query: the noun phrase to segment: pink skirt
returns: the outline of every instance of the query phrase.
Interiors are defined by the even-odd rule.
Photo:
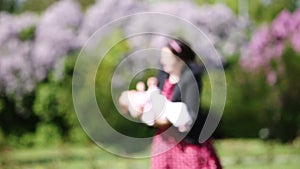
[[[151,150],[152,152],[151,165],[151,169],[222,169],[220,162],[212,143],[210,139],[205,142],[201,144],[192,144],[188,143],[184,140],[176,144],[175,140],[170,137],[166,139],[157,133],[154,137]]]

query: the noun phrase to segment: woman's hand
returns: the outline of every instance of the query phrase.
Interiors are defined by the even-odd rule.
[[[154,126],[160,128],[167,128],[171,126],[172,125],[168,119],[164,118],[157,118],[156,120],[155,118]]]

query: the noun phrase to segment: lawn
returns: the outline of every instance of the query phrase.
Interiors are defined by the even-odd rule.
[[[20,149],[16,150],[7,148],[2,150],[0,156],[0,169],[84,169],[92,169],[96,168],[103,169],[140,169],[149,168],[149,164],[150,162],[148,158],[142,159],[133,159],[118,157],[111,154],[101,149],[92,143],[91,145],[85,147],[81,146],[76,146],[64,145],[54,148],[46,148],[40,149],[36,148],[32,149]],[[215,141],[216,148],[221,158],[224,168],[233,169],[295,169],[300,167],[300,142],[298,141],[288,144],[282,144],[274,142],[266,142],[255,139],[224,139]]]

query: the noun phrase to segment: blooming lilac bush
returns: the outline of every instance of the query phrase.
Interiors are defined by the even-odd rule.
[[[250,25],[250,21],[244,18],[236,16],[228,7],[223,4],[205,5],[199,7],[190,1],[176,1],[172,3],[167,2],[155,3],[149,6],[149,12],[157,12],[172,15],[184,19],[194,25],[204,33],[211,42],[218,50],[225,61],[230,56],[240,53],[245,47],[247,43],[246,33],[247,29]],[[152,32],[159,31],[159,29],[163,29],[171,35],[191,37],[190,32],[183,32],[185,30],[183,25],[177,25],[175,28],[172,24],[163,22],[159,18],[149,21],[141,18],[140,20],[135,20],[125,26],[125,34],[129,34],[135,30],[142,30]],[[139,48],[147,45],[151,47],[160,47],[165,44],[167,38],[160,36],[154,36],[150,37],[142,36],[139,38],[132,39],[134,40],[129,39],[130,44],[135,48]],[[211,52],[207,46],[208,40],[202,38],[192,37],[193,41],[190,42],[193,47],[201,48],[202,54],[206,54],[208,56],[212,56]]]
[[[0,107],[0,128],[7,123],[12,124],[5,127],[13,131],[22,127],[25,132],[35,130],[39,131],[39,124],[55,124],[55,130],[62,130],[65,135],[73,136],[72,131],[79,131],[73,129],[80,129],[71,101],[71,86],[74,63],[79,50],[98,29],[110,22],[121,17],[139,12],[159,12],[173,15],[187,20],[203,31],[223,56],[225,61],[230,55],[238,55],[246,44],[246,32],[250,22],[235,15],[229,8],[222,4],[208,5],[200,7],[189,1],[161,2],[154,2],[135,0],[99,0],[83,12],[75,0],[57,1],[41,14],[29,13],[23,13],[19,15],[12,15],[0,11],[0,103],[5,106]],[[126,23],[122,23],[118,30],[112,30],[95,38],[94,46],[101,46],[96,42],[101,40],[105,41],[103,45],[110,45],[109,38],[118,38],[130,35],[136,29],[155,31],[161,27],[167,34],[178,36],[177,32],[182,32],[182,26],[174,27],[167,23],[155,18],[152,23],[142,18],[141,20],[130,20]],[[130,38],[124,43],[115,48],[115,53],[110,54],[103,66],[106,75],[111,75],[119,61],[120,57],[114,57],[125,55],[128,50],[156,47],[160,47],[167,40],[161,36],[154,35]],[[105,98],[105,108],[119,128],[137,128],[134,124],[129,126],[127,122],[121,123],[112,113],[111,94],[108,89],[110,84],[104,82],[109,81],[101,74],[95,81],[101,93]],[[194,38],[191,42],[192,47],[198,46],[209,57],[211,51],[207,49],[207,40]],[[146,54],[143,56],[134,58],[135,63],[141,65],[154,60]],[[52,72],[62,76],[58,80],[52,77]],[[121,74],[117,82],[123,84],[120,79],[126,77]],[[183,32],[182,35],[193,36],[188,32]],[[31,124],[25,124],[23,119]],[[14,126],[17,122],[21,126]],[[12,119],[9,117],[18,117]]]
[[[132,14],[134,13],[147,11],[147,6],[143,2],[135,0],[124,0],[120,1],[116,0],[98,0],[94,5],[88,8],[85,14],[84,19],[79,32],[79,39],[82,44],[84,44],[92,34],[94,34],[98,29],[112,21],[121,17]]]
[[[28,41],[22,42],[19,37],[19,32],[28,27],[34,26],[38,23],[38,19],[37,15],[30,13],[26,13],[20,16],[12,16],[5,13],[0,13],[0,49],[1,53],[0,60],[0,86],[1,90],[7,93],[14,93],[18,96],[22,95],[33,90],[35,85],[35,79],[31,77],[34,73],[31,63],[33,61],[31,57],[31,50],[34,44],[34,41]]]
[[[282,75],[284,70],[284,66],[282,61],[282,57],[284,57],[284,53],[286,49],[291,47],[296,53],[300,53],[300,41],[299,37],[300,31],[300,10],[298,10],[291,14],[289,11],[282,11],[274,20],[270,25],[264,25],[255,32],[250,42],[248,50],[244,52],[240,62],[243,68],[250,71],[258,71],[262,70],[267,75],[267,79],[270,85],[275,85],[276,81],[278,75]]]
[[[200,7],[197,7],[193,4],[187,4],[183,5],[177,4],[183,8],[180,11],[181,16],[186,19],[189,20],[204,32],[221,53],[225,57],[231,56],[234,54],[240,53],[244,46],[246,42],[246,31],[247,31],[246,27],[250,25],[250,21],[244,18],[240,18],[233,13],[230,8],[229,8],[223,4],[208,5],[204,5]],[[201,43],[200,41],[196,43]]]
[[[23,94],[31,92],[35,89],[36,83],[42,80],[47,76],[48,72],[54,68],[56,64],[60,62],[62,57],[63,57],[70,51],[79,47],[77,37],[78,26],[81,24],[82,16],[79,5],[73,1],[68,0],[66,1],[60,1],[52,6],[41,16],[31,13],[24,13],[20,15],[13,16],[5,13],[0,13],[0,49],[1,53],[0,60],[0,88],[4,93],[16,95],[18,97],[22,97]],[[27,38],[24,42],[20,36],[23,30],[31,28],[32,26],[35,30],[34,37]]]
[[[145,1],[129,0],[120,1],[114,0],[104,0],[98,1],[93,5],[83,14],[79,6],[75,1],[69,0],[56,2],[51,6],[41,15],[30,13],[24,13],[20,15],[13,16],[6,13],[0,13],[0,49],[1,53],[0,62],[0,86],[3,92],[21,96],[25,93],[32,92],[35,88],[36,84],[46,78],[48,72],[54,69],[62,62],[67,53],[75,49],[80,49],[92,34],[107,23],[120,17],[138,12],[161,12],[171,14],[187,20],[201,29],[225,57],[239,53],[241,49],[246,43],[246,28],[249,24],[249,21],[238,18],[229,8],[222,4],[212,5],[208,5],[200,7],[189,1],[163,2],[157,2],[149,4]],[[180,27],[176,28],[157,22],[151,23],[145,20],[135,20],[124,24],[121,28],[125,35],[130,35],[132,29],[155,30],[163,26],[169,34],[180,31]],[[164,43],[166,39],[160,36],[152,36],[148,37],[143,36],[129,39],[128,42],[132,48],[139,48],[155,46],[159,47]],[[209,52],[206,47],[207,44],[201,39],[195,40],[192,45],[197,44],[209,56]],[[35,37],[25,38],[18,36],[31,31]],[[294,43],[297,44],[296,38]]]
[[[286,10],[281,12],[273,21],[270,25],[265,25],[260,28],[254,33],[247,51],[240,60],[240,63],[243,69],[249,74],[255,76],[249,77],[258,84],[261,86],[255,85],[263,90],[260,94],[263,99],[260,104],[266,104],[270,106],[262,114],[268,115],[266,124],[271,130],[273,136],[283,141],[291,141],[296,137],[300,130],[299,121],[300,117],[297,112],[299,112],[300,86],[300,81],[298,77],[300,70],[300,41],[299,37],[300,31],[300,9],[299,9],[292,13]]]
[[[36,42],[34,47],[32,53],[33,60],[37,60],[39,62],[34,62],[35,76],[38,80],[44,79],[48,71],[54,68],[54,67],[60,60],[60,58],[64,57],[68,52],[72,50],[80,47],[79,43],[77,39],[77,33],[80,25],[82,21],[83,16],[79,5],[73,1],[69,0],[61,1],[55,4],[46,10],[39,23],[36,29]]]

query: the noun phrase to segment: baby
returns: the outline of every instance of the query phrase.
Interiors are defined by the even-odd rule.
[[[148,89],[145,93],[147,98],[145,103],[144,106],[143,112],[141,118],[142,122],[143,122],[150,126],[154,125],[154,121],[158,118],[162,119],[165,118],[160,115],[163,109],[165,99],[164,98],[160,99],[159,95],[162,95],[160,94],[160,90],[157,86],[158,84],[158,80],[154,77],[150,77],[147,81]],[[156,103],[152,103],[152,101],[155,102]],[[152,106],[155,105],[155,107]]]
[[[132,90],[123,92],[119,98],[119,102],[120,106],[127,111],[129,111],[130,115],[135,118],[141,118],[142,122],[150,126],[154,126],[155,120],[159,120],[161,122],[166,121],[170,121],[174,126],[179,128],[179,131],[183,132],[187,130],[191,122],[191,118],[189,115],[187,108],[185,104],[181,102],[173,102],[169,101],[160,93],[160,89],[157,87],[158,81],[155,77],[151,77],[147,80],[147,84],[148,88],[145,92],[145,84],[142,82],[137,83],[136,88],[138,90]]]
[[[185,104],[181,102],[172,102],[166,99],[166,97],[161,94],[160,89],[156,86],[158,85],[158,81],[156,78],[152,77],[147,80],[148,90],[144,93],[146,93],[146,101],[144,104],[143,112],[141,116],[141,121],[150,126],[154,125],[155,121],[159,121],[160,123],[164,123],[167,121],[171,122],[175,127],[178,127],[179,132],[184,132],[188,130],[189,129],[192,122],[192,120],[187,109],[186,104]]]
[[[122,93],[119,99],[119,104],[124,113],[125,112],[129,111],[130,115],[135,118],[139,117],[145,112],[149,112],[152,107],[151,101],[150,99],[151,93],[155,92],[159,93],[160,91],[158,87],[157,86],[158,82],[156,78],[154,77],[150,77],[147,81],[148,90],[146,92],[145,89],[145,84],[142,82],[138,82],[136,86],[136,90],[132,90],[126,91]]]

